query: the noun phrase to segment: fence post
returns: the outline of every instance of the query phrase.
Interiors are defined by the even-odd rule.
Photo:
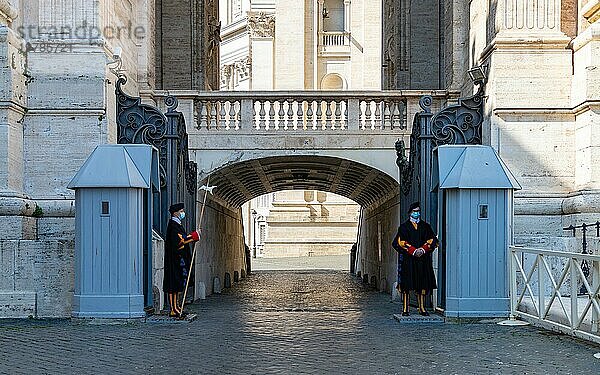
[[[592,261],[592,270],[593,274],[592,281],[592,293],[594,293],[597,289],[600,284],[600,261]],[[594,305],[592,305],[592,325],[591,329],[593,333],[598,333],[600,328],[600,315],[596,309]],[[589,296],[594,299],[600,304],[600,296],[597,292],[596,294]]]
[[[577,324],[578,316],[577,297],[578,293],[577,284],[577,273],[576,269],[577,265],[577,261],[573,256],[570,260],[570,270],[571,292],[571,328],[573,331]]]
[[[515,256],[516,258],[516,253],[512,247],[508,247],[508,251],[510,259],[509,265],[510,283],[510,307],[511,311],[510,315],[510,319],[515,319],[516,317],[517,305],[516,301],[517,295],[517,279],[516,274],[517,270],[516,261]]]
[[[545,302],[545,284],[544,271],[542,266],[543,262],[543,255],[539,253],[537,257],[538,277],[538,316],[540,320],[544,320]]]

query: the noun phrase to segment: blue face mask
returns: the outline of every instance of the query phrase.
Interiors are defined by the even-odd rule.
[[[179,219],[181,220],[185,219],[185,212],[181,212],[179,215]]]
[[[411,212],[410,217],[411,215],[411,218],[415,219],[419,219],[420,217],[420,212]]]

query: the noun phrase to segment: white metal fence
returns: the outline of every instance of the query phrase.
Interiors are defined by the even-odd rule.
[[[509,247],[511,274],[510,282],[511,298],[511,312],[513,316],[521,318],[533,324],[573,335],[582,338],[600,343],[600,255],[581,254],[511,246]]]

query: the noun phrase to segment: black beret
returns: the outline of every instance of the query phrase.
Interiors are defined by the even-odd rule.
[[[409,213],[415,209],[416,208],[420,208],[420,202],[413,202],[409,207],[408,211]]]
[[[169,207],[169,212],[172,214],[184,208],[184,204],[182,203],[175,203]]]

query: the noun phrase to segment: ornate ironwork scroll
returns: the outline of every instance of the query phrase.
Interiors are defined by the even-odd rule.
[[[158,211],[155,222],[155,230],[164,236],[166,230],[168,207],[174,202],[185,202],[190,220],[188,222],[195,228],[195,211],[197,184],[197,166],[195,162],[189,160],[188,143],[188,138],[183,114],[176,110],[178,103],[176,98],[170,96],[164,101],[168,111],[164,114],[156,107],[141,103],[141,98],[129,96],[122,90],[128,79],[123,75],[119,75],[116,86],[117,109],[118,143],[123,144],[151,144],[159,150],[159,162],[161,186],[160,202],[154,205]]]
[[[431,132],[435,146],[446,144],[481,144],[482,138],[481,134],[482,130],[483,114],[483,85],[480,85],[476,94],[467,98],[459,99],[458,104],[449,106],[437,113],[431,120]]]

